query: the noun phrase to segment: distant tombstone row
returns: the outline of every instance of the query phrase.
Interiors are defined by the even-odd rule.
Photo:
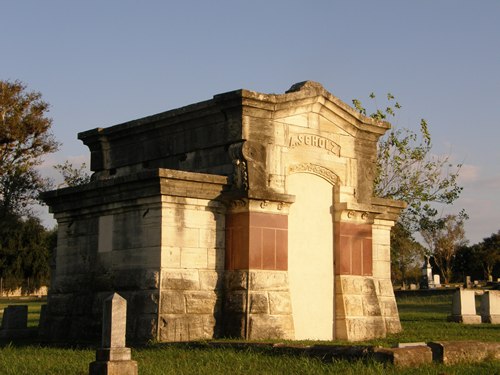
[[[454,293],[452,304],[452,314],[448,317],[448,321],[458,322],[466,324],[472,324],[487,323],[500,324],[500,291],[485,291],[481,298],[480,315],[476,315],[475,291],[460,288]]]

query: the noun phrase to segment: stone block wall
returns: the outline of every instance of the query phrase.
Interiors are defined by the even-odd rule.
[[[229,337],[240,337],[254,340],[271,339],[294,339],[294,329],[287,271],[265,270],[234,270],[225,272],[224,334]]]
[[[161,278],[159,313],[159,341],[187,341],[213,338],[221,334],[222,318],[222,302],[225,248],[225,207],[220,203],[204,199],[164,196],[163,203]]]

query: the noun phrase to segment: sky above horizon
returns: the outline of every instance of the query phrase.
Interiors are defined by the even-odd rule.
[[[390,91],[404,107],[392,125],[418,131],[420,118],[425,118],[429,124],[435,155],[450,155],[453,162],[463,164],[459,182],[465,189],[453,206],[445,209],[443,214],[465,209],[470,217],[466,224],[466,236],[472,245],[499,230],[500,192],[500,118],[497,113],[500,107],[500,0],[486,0],[475,2],[462,0],[380,1],[262,1],[146,1],[116,0],[75,2],[74,1],[2,1],[0,80],[22,80],[30,90],[39,91],[50,104],[54,135],[62,145],[58,153],[47,156],[41,169],[46,176],[57,176],[51,165],[70,159],[74,164],[89,161],[89,151],[77,138],[77,133],[97,127],[105,127],[208,99],[217,94],[242,88],[265,93],[283,93],[294,83],[310,79],[319,83],[349,105],[354,97],[366,102],[369,94],[374,91],[381,97]],[[40,210],[46,224],[52,225],[47,208]]]

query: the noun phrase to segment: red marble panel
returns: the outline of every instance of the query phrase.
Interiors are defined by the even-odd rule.
[[[363,238],[357,237],[352,237],[351,240],[352,245],[351,252],[351,270],[350,274],[353,275],[361,275],[362,273],[362,250]]]
[[[364,239],[363,242],[363,275],[366,276],[371,276],[373,271],[372,272],[373,264],[373,257],[372,244],[372,240],[371,238],[369,239]]]
[[[272,269],[287,270],[288,266],[288,216],[263,213],[247,212],[245,213],[229,214],[226,218],[226,269],[230,270],[237,269]]]
[[[250,227],[249,230],[249,262],[248,266],[252,269],[262,269],[262,250],[263,246],[262,245],[263,240],[262,239],[262,228]]]
[[[346,236],[341,235],[339,239],[339,259],[336,260],[339,264],[339,274],[351,274],[351,238]]]
[[[284,215],[261,213],[251,212],[249,218],[250,222],[250,226],[260,227],[273,228],[288,229],[288,217]]]
[[[342,223],[341,222],[339,226],[338,224],[338,230],[340,230],[340,234],[344,236],[361,237],[366,237],[364,238],[370,237],[371,239],[372,234],[371,225],[367,224]]]
[[[262,269],[271,270],[276,269],[276,229],[262,228]]]
[[[248,213],[239,213],[226,216],[226,269],[230,270],[241,269],[248,269],[249,261],[249,253],[248,248],[249,244],[248,219]]]

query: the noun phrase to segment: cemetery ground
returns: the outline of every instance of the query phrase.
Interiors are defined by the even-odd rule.
[[[331,374],[335,373],[356,374],[500,374],[500,361],[486,361],[478,363],[466,363],[450,366],[435,363],[415,368],[397,368],[390,364],[377,362],[369,358],[354,360],[329,359],[295,354],[275,348],[271,342],[252,345],[231,345],[235,341],[219,340],[215,342],[185,343],[170,344],[152,343],[141,346],[132,346],[132,359],[138,361],[139,374]],[[445,321],[450,314],[452,295],[429,295],[399,296],[397,300],[403,332],[386,338],[359,343],[335,342],[326,343],[333,345],[359,345],[391,347],[402,342],[456,341],[474,340],[479,341],[500,341],[500,325],[484,324],[466,325]],[[41,344],[35,338],[22,340],[0,340],[0,374],[88,374],[88,366],[95,358],[95,346],[58,346]],[[36,328],[41,305],[46,301],[39,299],[0,299],[0,310],[11,304],[28,304],[28,327]],[[326,344],[316,342],[288,342],[289,345],[303,345]]]

